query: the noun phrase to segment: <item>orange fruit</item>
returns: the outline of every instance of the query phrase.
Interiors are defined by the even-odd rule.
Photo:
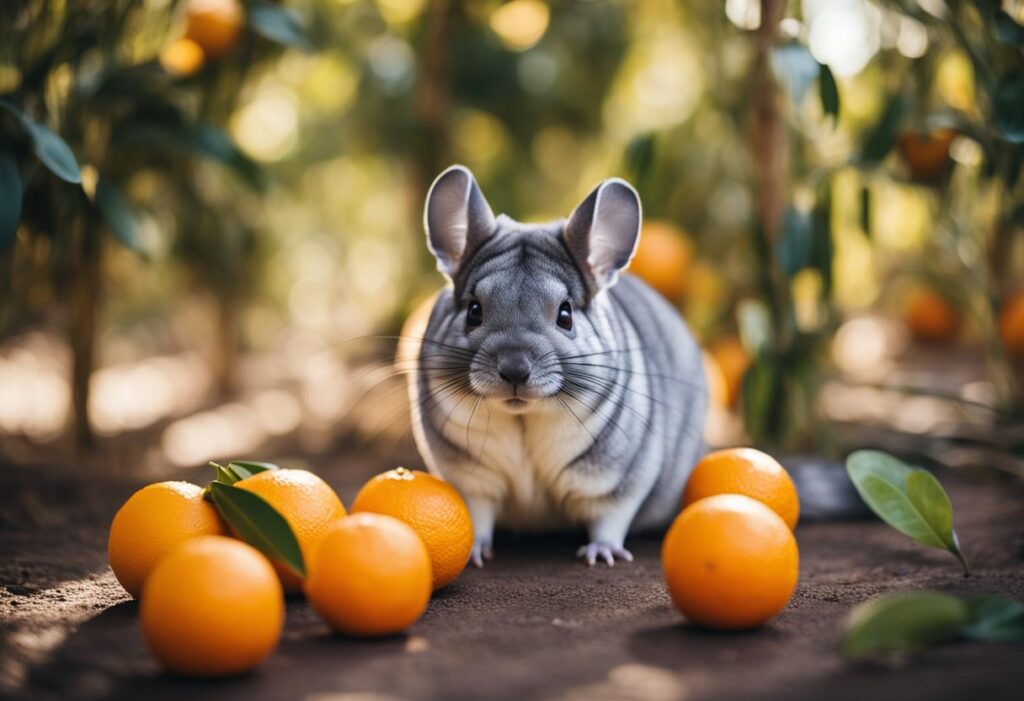
[[[392,516],[410,525],[426,545],[432,564],[433,588],[438,589],[453,581],[466,566],[473,544],[473,530],[469,511],[456,489],[446,481],[421,471],[413,471],[400,467],[374,477],[361,488],[352,505],[352,512],[373,512]]]
[[[745,374],[751,363],[751,359],[739,338],[732,336],[717,340],[709,346],[708,352],[719,368],[725,384],[724,401],[724,406],[729,407],[735,406],[739,399]]]
[[[898,142],[899,151],[908,168],[912,180],[924,183],[931,183],[941,180],[945,174],[951,162],[949,150],[952,142],[958,133],[953,128],[941,128],[930,132],[918,133],[908,131],[900,134]]]
[[[412,527],[395,518],[381,514],[359,513],[338,520],[319,544],[308,565],[308,575],[305,587],[307,598],[315,610],[337,631],[357,636],[376,636],[397,633],[421,618],[429,602],[432,589],[431,561],[426,547]]]
[[[662,545],[662,563],[669,594],[676,607],[695,624],[706,627],[724,629],[743,629],[758,626],[779,613],[791,598],[798,579],[798,548],[792,532],[777,514],[759,501],[737,494],[721,494],[704,499],[686,508],[674,521]]]
[[[213,505],[203,499],[202,487],[187,482],[171,481],[152,484],[137,491],[124,503],[115,516],[110,528],[108,542],[108,557],[110,566],[118,580],[128,593],[136,598],[140,595],[145,579],[161,559],[184,542],[200,536],[226,534],[226,527]]]
[[[206,57],[212,60],[218,58],[229,50],[236,42],[240,34],[244,21],[242,5],[236,0],[189,0],[185,8],[186,24],[185,37],[192,40],[201,47]]]
[[[267,559],[254,548],[240,541],[225,536],[204,536],[185,543],[162,560],[145,583],[140,611],[143,636],[154,655],[168,671],[189,676],[224,676],[238,674],[256,666],[271,653],[279,640],[284,620],[283,591],[274,570]]]
[[[1002,342],[1007,354],[1011,356],[1024,356],[1024,292],[1019,292],[1009,296],[1002,305],[999,317],[999,329]]]
[[[641,278],[662,295],[672,301],[678,301],[687,291],[687,273],[693,254],[689,240],[682,231],[669,222],[658,220],[646,220],[643,225],[637,249],[629,265],[629,271]]]
[[[920,287],[911,292],[905,311],[905,323],[914,336],[921,340],[932,342],[948,341],[954,337],[960,327],[960,314],[948,300],[933,290],[925,287]]]
[[[316,545],[335,521],[346,514],[344,506],[332,488],[316,475],[306,470],[283,469],[262,472],[238,482],[234,486],[252,492],[263,498],[281,514],[288,523],[297,539],[306,564]],[[286,591],[292,593],[302,592],[302,582],[299,576],[281,563],[274,563]]]
[[[159,57],[160,63],[168,73],[181,76],[191,75],[200,69],[205,60],[202,48],[194,40],[183,37],[176,40],[163,49]]]
[[[730,448],[712,452],[704,456],[696,465],[688,480],[683,495],[682,504],[684,508],[702,499],[719,494],[741,494],[762,502],[778,514],[790,529],[796,526],[799,516],[799,501],[796,488],[789,475],[780,463],[767,454],[752,448]]]

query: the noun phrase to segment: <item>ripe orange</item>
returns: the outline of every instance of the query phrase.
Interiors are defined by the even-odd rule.
[[[687,272],[693,256],[691,244],[683,232],[669,222],[658,220],[648,220],[644,222],[636,252],[629,266],[629,271],[641,278],[662,295],[673,302],[677,302],[687,291]]]
[[[690,476],[683,494],[682,504],[684,508],[704,498],[720,494],[741,494],[762,502],[778,514],[790,529],[796,526],[799,515],[799,502],[797,490],[789,475],[780,463],[767,454],[752,448],[730,448],[712,452],[706,455],[698,462]]]
[[[373,512],[395,517],[411,526],[427,547],[432,565],[434,589],[439,589],[454,580],[466,566],[473,544],[473,531],[470,514],[462,498],[452,485],[430,474],[400,467],[374,477],[361,488],[352,505],[352,512]]]
[[[947,299],[930,289],[921,287],[914,290],[910,295],[905,312],[905,322],[914,336],[924,341],[939,342],[951,340],[957,332],[961,321],[959,312]]]
[[[185,482],[162,482],[149,485],[137,491],[124,503],[115,516],[111,525],[108,540],[108,559],[115,576],[128,593],[138,598],[145,580],[159,560],[184,542],[200,536],[226,534],[226,527],[213,505],[203,499],[203,490],[199,486]]]
[[[242,542],[223,536],[206,536],[189,541],[161,560],[144,586],[140,612],[143,635],[152,652],[166,669],[175,673],[193,676],[224,676],[238,674],[254,667],[270,654],[278,642],[284,621],[283,590],[268,560],[254,548]]]
[[[709,346],[708,352],[719,368],[725,383],[724,406],[729,407],[735,406],[739,399],[745,374],[751,363],[751,359],[738,337],[730,336],[717,340]]]
[[[949,150],[952,142],[957,134],[956,130],[949,128],[940,128],[930,132],[918,133],[907,131],[900,134],[898,144],[899,151],[910,172],[911,179],[917,182],[930,183],[940,180],[946,172],[951,162]]]
[[[295,535],[307,565],[316,545],[335,521],[346,514],[344,506],[332,488],[316,475],[305,470],[283,469],[262,472],[236,483],[236,487],[247,490],[262,497],[284,517]],[[285,565],[274,563],[286,591],[290,593],[297,593],[302,591],[302,580]]]
[[[397,633],[417,621],[426,609],[431,595],[431,561],[424,543],[411,527],[395,518],[381,514],[359,513],[338,520],[318,546],[308,565],[309,570],[305,588],[307,597],[314,609],[336,630],[352,635],[375,636]]]
[[[662,562],[668,590],[676,607],[696,625],[722,629],[741,629],[755,627],[767,621],[782,610],[791,597],[798,579],[798,548],[792,532],[776,513],[760,502],[739,494],[722,494],[704,499],[686,508],[676,519],[663,542]]]
[[[227,52],[235,43],[240,35],[244,20],[242,8],[238,0],[189,0],[185,6],[186,24],[185,36],[198,44],[208,59],[213,60]]]
[[[1003,303],[999,317],[999,329],[1002,342],[1007,354],[1011,356],[1024,356],[1024,292],[1019,292],[1009,296]]]
[[[191,75],[200,69],[205,60],[202,48],[194,40],[183,37],[174,41],[164,48],[159,57],[159,61],[166,71],[174,75],[185,76]]]

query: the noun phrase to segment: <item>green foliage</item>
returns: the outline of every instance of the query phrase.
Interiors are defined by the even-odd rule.
[[[848,616],[843,644],[843,654],[850,659],[906,654],[939,643],[959,638],[1008,642],[1024,641],[1024,604],[1006,597],[988,595],[963,599],[949,594],[927,591],[917,591],[886,595],[861,604]]]
[[[221,515],[242,539],[262,552],[273,561],[283,563],[297,574],[304,577],[306,573],[302,552],[291,528],[283,516],[261,497],[249,491],[233,486],[233,482],[220,481],[221,473],[218,469],[218,480],[211,483],[209,487],[211,499]]]
[[[22,192],[22,182],[17,163],[10,154],[0,152],[0,193],[4,193],[0,198],[0,252],[12,245],[14,241],[21,210]]]
[[[831,69],[825,64],[819,64],[819,76],[818,80],[819,92],[819,96],[822,106],[823,112],[837,121],[839,117],[840,103],[840,97],[838,87]]]
[[[911,468],[892,456],[879,451],[861,450],[850,455],[847,460],[847,472],[863,500],[881,519],[900,532],[927,546],[946,550],[953,554],[962,564],[965,574],[969,571],[953,526],[952,506],[942,486],[932,474],[924,470]]]

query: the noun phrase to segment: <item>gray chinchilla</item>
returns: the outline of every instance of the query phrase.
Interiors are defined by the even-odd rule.
[[[707,393],[699,349],[678,313],[641,280],[623,273],[637,247],[642,210],[636,190],[620,179],[605,180],[580,203],[568,219],[546,224],[522,224],[504,215],[495,217],[468,168],[453,165],[436,178],[426,199],[425,218],[428,246],[451,284],[437,296],[425,332],[406,356],[415,359],[409,380],[414,436],[428,468],[454,484],[467,501],[474,527],[473,561],[478,565],[490,555],[494,525],[531,531],[586,527],[590,542],[577,553],[589,562],[633,559],[623,545],[627,533],[663,525],[678,511],[683,484],[702,452]]]

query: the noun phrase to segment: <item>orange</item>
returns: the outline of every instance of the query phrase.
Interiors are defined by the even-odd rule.
[[[706,627],[724,629],[743,629],[758,626],[779,613],[791,598],[798,579],[798,548],[792,532],[776,513],[760,502],[739,494],[722,494],[704,499],[686,508],[674,521],[662,545],[662,563],[669,594],[676,607],[695,624]]]
[[[692,248],[689,240],[682,231],[669,222],[658,220],[647,220],[643,225],[637,249],[629,265],[629,271],[641,278],[662,295],[673,302],[678,301],[687,291],[687,273],[692,257]]]
[[[108,556],[110,565],[117,579],[129,594],[138,598],[146,578],[161,558],[186,541],[200,536],[226,534],[226,527],[213,505],[203,499],[203,489],[194,484],[174,481],[151,484],[137,491],[124,503],[115,516],[111,525],[108,540]]]
[[[288,523],[297,539],[305,562],[310,557],[316,545],[335,521],[346,514],[344,506],[332,488],[316,475],[306,470],[283,469],[262,472],[236,483],[236,487],[247,490],[260,496],[278,511]],[[298,575],[282,564],[274,563],[286,591],[290,593],[302,592],[302,582]]]
[[[381,514],[360,513],[339,519],[320,543],[309,563],[305,594],[313,607],[336,631],[359,636],[376,636],[397,633],[417,621],[425,611],[431,596],[431,562],[426,546],[411,527],[395,518]]]
[[[907,164],[911,179],[917,182],[932,183],[941,180],[945,174],[951,162],[949,150],[952,142],[957,134],[956,130],[949,128],[942,128],[926,133],[904,132],[899,136],[898,147],[903,160]]]
[[[933,290],[925,287],[920,287],[911,292],[905,312],[905,322],[914,336],[921,340],[932,342],[950,341],[956,334],[960,325],[960,314],[948,300]]]
[[[730,448],[709,453],[697,463],[685,487],[682,503],[684,508],[704,498],[720,494],[741,494],[762,502],[778,514],[790,529],[796,526],[799,515],[799,503],[797,491],[788,473],[774,458],[758,450],[750,448]]]
[[[1002,342],[1007,354],[1011,356],[1024,356],[1024,292],[1019,292],[1009,296],[1002,306],[999,317],[999,329]]]
[[[725,385],[724,400],[724,406],[729,407],[735,406],[739,399],[745,374],[751,363],[751,359],[738,337],[730,336],[716,341],[709,346],[708,351],[720,370]]]
[[[185,6],[186,24],[185,36],[200,46],[207,58],[212,60],[218,58],[225,53],[236,43],[244,23],[243,10],[238,0],[189,0]]]
[[[256,666],[270,654],[279,640],[284,620],[283,591],[273,568],[263,555],[247,544],[224,536],[205,536],[187,542],[160,561],[144,585],[140,614],[143,636],[155,656],[168,671],[189,676],[224,676],[238,674]]]
[[[159,57],[160,63],[168,73],[181,76],[191,75],[200,69],[205,59],[202,48],[193,40],[183,37],[176,40],[163,49]]]
[[[469,511],[456,489],[446,481],[421,471],[410,471],[402,466],[374,477],[361,488],[352,505],[352,512],[373,512],[392,516],[410,525],[423,541],[430,555],[433,574],[433,588],[438,589],[450,583],[460,574],[467,564],[473,543],[473,530]]]

